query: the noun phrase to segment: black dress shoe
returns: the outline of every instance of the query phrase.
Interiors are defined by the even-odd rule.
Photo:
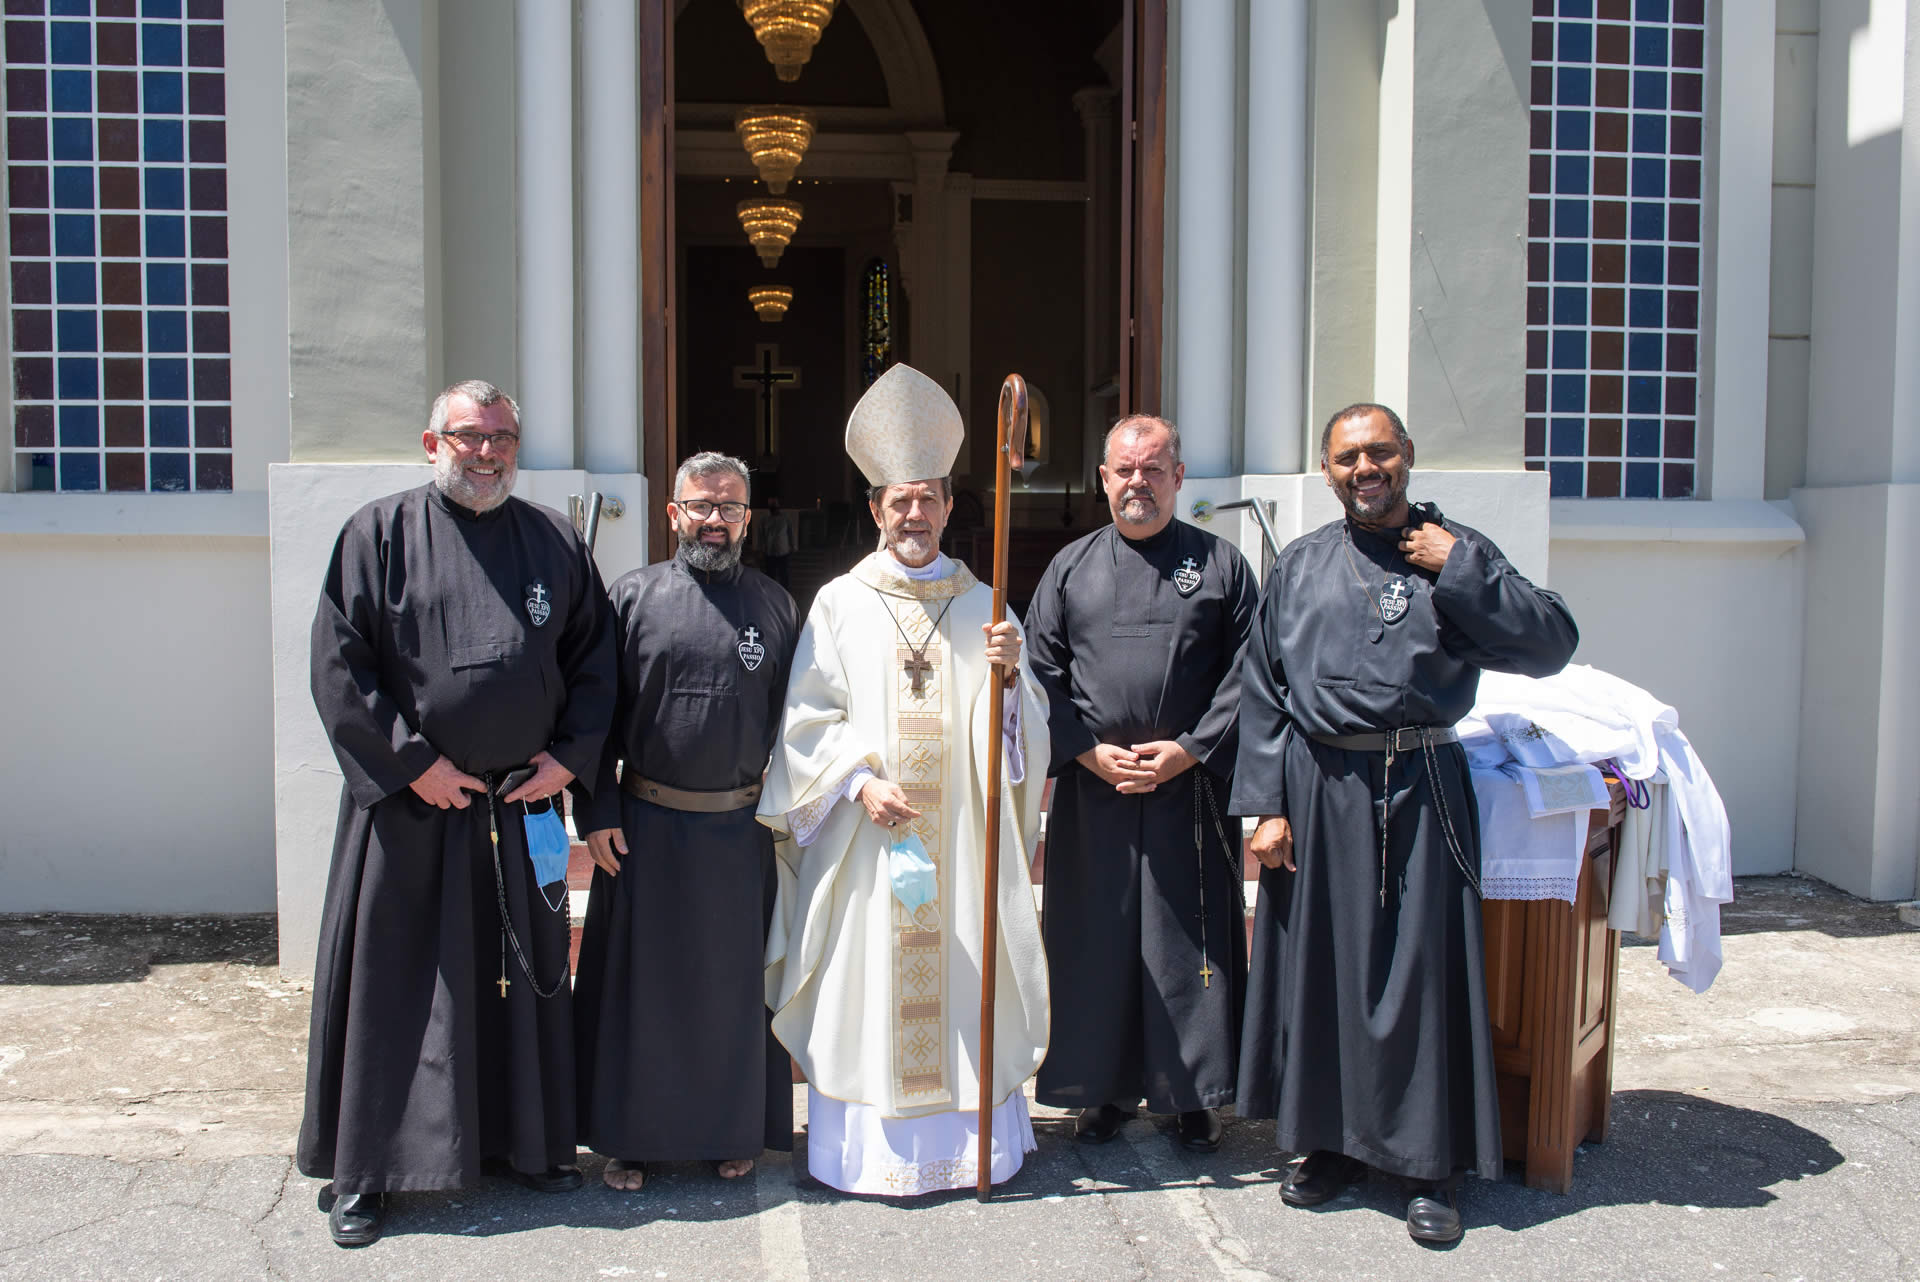
[[[1408,1203],[1406,1217],[1409,1235],[1416,1241],[1433,1244],[1448,1244],[1459,1240],[1463,1233],[1462,1221],[1452,1193],[1441,1188],[1414,1189]]]
[[[1106,1143],[1114,1138],[1125,1124],[1133,1119],[1134,1114],[1110,1102],[1096,1107],[1082,1110],[1076,1122],[1076,1139],[1083,1143],[1096,1144]]]
[[[1287,1204],[1298,1207],[1310,1207],[1322,1204],[1337,1196],[1349,1185],[1363,1179],[1368,1171],[1365,1164],[1343,1154],[1331,1151],[1319,1150],[1310,1154],[1291,1171],[1281,1184],[1280,1196]]]
[[[1223,1127],[1219,1111],[1215,1107],[1180,1113],[1178,1124],[1179,1143],[1186,1149],[1198,1152],[1211,1152],[1216,1151],[1222,1139]]]
[[[482,1166],[486,1173],[505,1177],[533,1191],[545,1193],[558,1193],[576,1190],[583,1185],[583,1177],[579,1169],[573,1166],[554,1166],[542,1172],[532,1173],[519,1170],[503,1159],[488,1159]]]
[[[341,1247],[357,1247],[371,1244],[381,1236],[385,1209],[384,1194],[378,1193],[337,1195],[329,1212],[329,1231],[334,1242]]]

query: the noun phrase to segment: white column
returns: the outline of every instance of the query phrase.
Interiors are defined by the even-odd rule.
[[[1301,457],[1301,443],[1307,435],[1305,373],[1309,243],[1308,159],[1308,0],[1258,0],[1249,7],[1249,61],[1247,159],[1246,339],[1243,470],[1255,474],[1290,473],[1313,465]]]
[[[581,59],[582,86],[583,258],[592,268],[582,274],[584,463],[587,471],[604,475],[639,471],[640,341],[638,319],[639,294],[638,38],[636,9],[631,0],[583,0]]]
[[[574,466],[574,273],[572,128],[573,44],[571,0],[516,0],[516,104],[515,108],[518,337],[517,348],[523,438],[520,464],[527,469],[567,469]]]
[[[1183,436],[1183,458],[1194,477],[1222,477],[1231,470],[1234,355],[1234,286],[1236,122],[1235,6],[1232,0],[1188,0],[1179,7],[1175,321],[1175,417]]]

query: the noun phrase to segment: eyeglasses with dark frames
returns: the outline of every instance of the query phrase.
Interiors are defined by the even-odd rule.
[[[442,430],[436,434],[445,439],[451,441],[464,451],[477,452],[490,443],[496,454],[506,454],[516,451],[521,439],[518,433],[508,432],[489,433],[472,430]]]
[[[716,503],[705,499],[675,499],[676,505],[695,520],[704,521],[717,511],[725,524],[739,524],[745,519],[748,509],[748,503],[729,501]]]

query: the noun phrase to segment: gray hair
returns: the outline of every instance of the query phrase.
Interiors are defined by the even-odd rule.
[[[750,469],[744,461],[717,451],[701,451],[687,458],[678,468],[672,492],[676,502],[687,481],[716,474],[727,473],[738,476],[746,489],[746,497],[750,503],[751,493]]]
[[[1118,434],[1127,433],[1134,434],[1163,429],[1168,435],[1173,464],[1177,466],[1181,460],[1181,438],[1179,430],[1171,421],[1154,415],[1144,414],[1133,414],[1121,418],[1110,427],[1103,442],[1102,465],[1110,458],[1112,443]]]
[[[1389,407],[1377,403],[1363,402],[1347,406],[1335,412],[1323,428],[1320,446],[1320,463],[1323,468],[1328,463],[1331,433],[1338,424],[1349,418],[1376,413],[1383,415],[1387,420],[1394,436],[1410,467],[1414,461],[1414,450],[1413,443],[1401,418]]]
[[[436,434],[445,430],[452,399],[467,398],[478,408],[485,409],[504,401],[512,418],[515,431],[519,431],[521,426],[519,409],[516,402],[500,388],[483,380],[464,380],[450,385],[436,397],[432,405],[428,430]]]

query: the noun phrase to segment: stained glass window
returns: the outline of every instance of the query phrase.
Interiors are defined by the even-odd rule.
[[[1526,468],[1549,472],[1554,497],[1688,498],[1695,494],[1700,360],[1702,177],[1704,110],[1705,0],[1533,0],[1525,447]]]
[[[862,391],[871,386],[894,361],[890,303],[890,273],[886,261],[876,258],[868,264],[863,277],[862,297],[863,303]]]
[[[10,316],[12,328],[16,489],[67,491],[230,491],[233,487],[223,0],[6,0],[5,37]]]

